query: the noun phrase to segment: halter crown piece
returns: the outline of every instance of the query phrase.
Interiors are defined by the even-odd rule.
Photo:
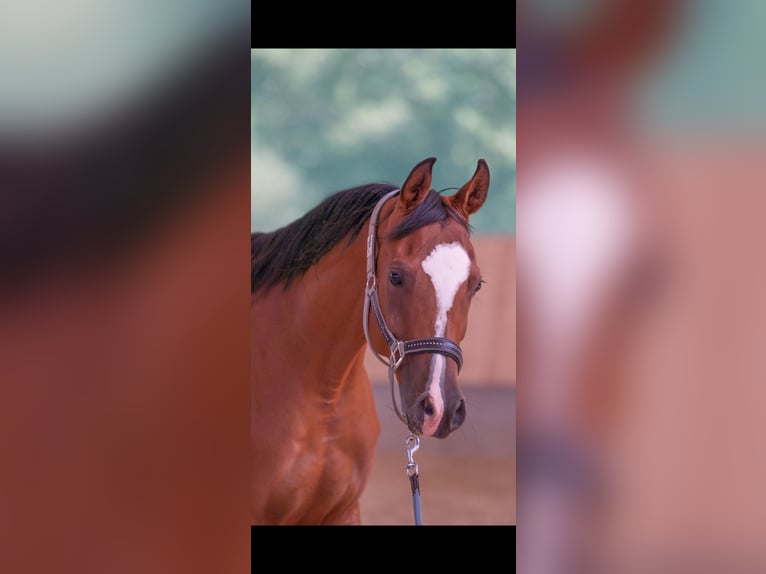
[[[396,189],[383,196],[376,205],[371,214],[367,240],[366,259],[366,295],[364,300],[363,321],[364,332],[368,345],[378,359],[387,366],[391,388],[392,399],[395,411],[400,420],[407,425],[407,421],[398,407],[394,390],[394,373],[407,355],[421,353],[439,353],[451,358],[457,363],[459,373],[462,367],[463,358],[461,349],[456,343],[446,338],[436,337],[413,339],[405,341],[398,340],[388,327],[381,312],[377,289],[376,270],[376,250],[378,217],[383,204],[389,199],[399,194],[400,190]],[[370,339],[369,330],[369,315],[370,307],[372,307],[376,321],[390,351],[390,357],[387,359],[375,350]]]

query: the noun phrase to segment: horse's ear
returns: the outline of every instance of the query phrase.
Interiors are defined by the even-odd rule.
[[[487,196],[490,179],[489,169],[485,160],[480,158],[475,172],[471,179],[454,195],[446,198],[452,206],[467,218],[481,208]]]
[[[412,169],[400,191],[400,202],[405,211],[413,209],[427,195],[431,188],[433,164],[436,162],[436,158],[431,157],[420,162]]]

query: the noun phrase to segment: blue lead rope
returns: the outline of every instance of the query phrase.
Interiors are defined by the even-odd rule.
[[[415,524],[419,526],[422,525],[422,519],[420,503],[420,494],[418,481],[418,477],[417,473],[410,477],[410,479],[413,495],[413,505],[415,520]]]
[[[408,478],[409,476],[413,497],[413,506],[415,521],[415,525],[422,526],[422,518],[420,502],[419,474],[418,466],[414,461],[413,456],[419,447],[419,437],[411,433],[406,441],[408,464],[406,470]]]

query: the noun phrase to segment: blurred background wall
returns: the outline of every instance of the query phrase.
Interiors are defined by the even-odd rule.
[[[461,381],[468,405],[467,423],[446,440],[425,440],[418,455],[452,457],[446,465],[437,457],[421,468],[426,523],[512,523],[515,518],[515,226],[516,118],[515,49],[353,49],[325,50],[297,49],[274,50],[252,50],[252,181],[251,224],[253,231],[271,231],[296,219],[332,192],[373,181],[401,184],[414,165],[426,157],[435,156],[433,189],[458,188],[472,176],[479,158],[487,160],[492,175],[487,203],[471,219],[477,258],[487,283],[472,305],[468,334],[462,344],[466,356]],[[367,364],[373,385],[382,426],[377,465],[363,504],[363,519],[368,523],[412,523],[409,485],[403,475],[405,430],[393,413],[385,368],[368,353]],[[495,483],[494,490],[482,490],[489,467]]]

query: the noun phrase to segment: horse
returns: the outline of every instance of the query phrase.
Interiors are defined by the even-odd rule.
[[[445,197],[431,188],[434,157],[415,164],[400,189],[390,184],[372,183],[334,193],[300,218],[271,233],[251,233],[251,524],[361,524],[359,500],[371,470],[380,429],[364,359],[367,344],[388,367],[395,409],[412,434],[443,439],[462,425],[466,416],[465,399],[456,382],[462,360],[459,344],[465,336],[470,302],[483,283],[469,235],[469,219],[485,202],[489,185],[489,167],[481,158],[473,175],[454,195]]]

